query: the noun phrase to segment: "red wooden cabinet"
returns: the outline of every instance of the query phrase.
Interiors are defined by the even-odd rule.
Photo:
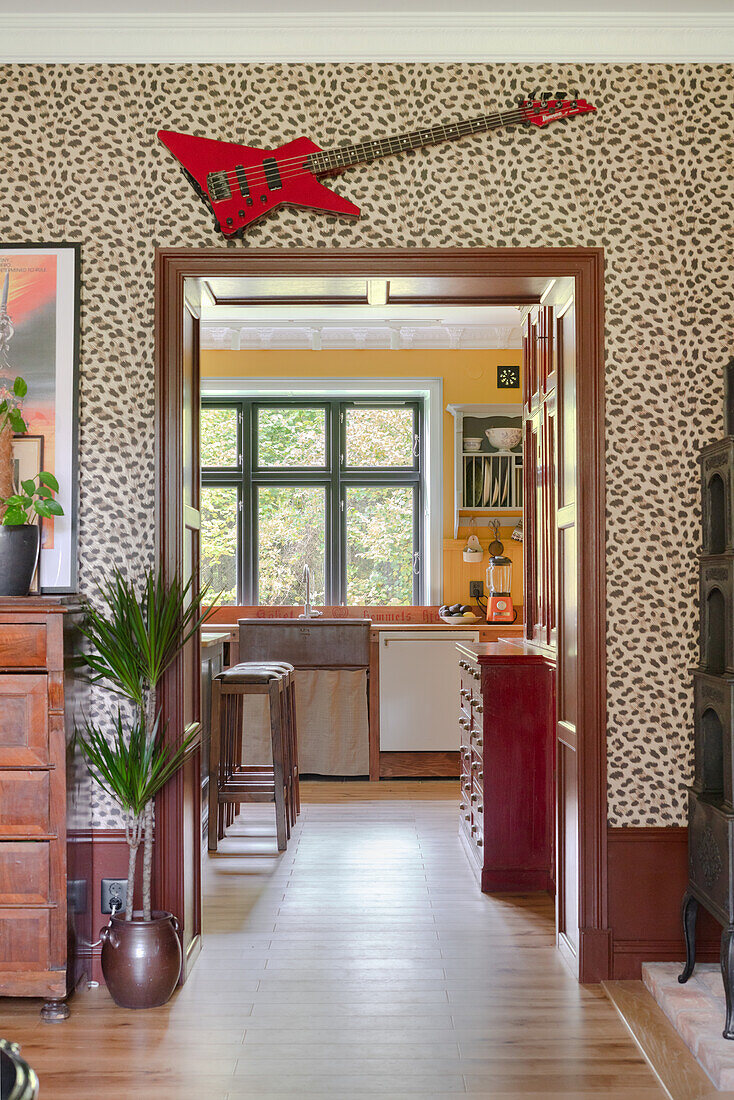
[[[80,979],[89,962],[91,938],[91,793],[87,770],[73,746],[73,711],[79,688],[73,658],[78,648],[78,622],[82,607],[73,598],[32,597],[0,600],[0,996],[46,997],[45,1017],[53,1020],[67,1014],[62,1001]]]
[[[553,746],[555,725],[554,662],[518,639],[517,643],[507,642],[457,646],[461,675],[459,722],[461,733],[461,771],[460,834],[484,892],[553,890],[553,845],[554,823]]]
[[[523,411],[525,435],[524,460],[525,464],[524,567],[525,588],[524,601],[526,639],[538,645],[555,648],[557,594],[556,590],[557,436],[557,412],[556,389],[558,350],[558,328],[552,307],[534,307],[525,320],[524,342],[527,382]]]

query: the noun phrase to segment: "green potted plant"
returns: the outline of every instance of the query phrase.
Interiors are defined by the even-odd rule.
[[[202,607],[208,588],[193,596],[191,582],[182,583],[177,576],[166,582],[161,570],[145,570],[139,588],[116,568],[110,580],[99,586],[100,607],[90,606],[82,631],[91,646],[85,658],[92,683],[102,683],[113,693],[131,701],[134,718],[127,718],[118,706],[112,737],[90,720],[76,731],[94,779],[117,801],[125,815],[129,865],[125,913],[113,914],[102,934],[102,970],[112,998],[122,1007],[141,1008],[163,1005],[172,994],[179,977],[181,958],[176,919],[171,913],[152,910],[151,897],[155,796],[182,766],[195,747],[196,733],[172,743],[164,741],[155,694],[162,675],[211,613]],[[138,849],[143,844],[142,910],[135,912],[133,906]]]
[[[11,390],[4,391],[0,405],[0,440],[3,444],[4,464],[0,482],[3,487],[0,506],[0,596],[27,596],[37,564],[40,551],[40,519],[63,515],[63,509],[53,495],[59,488],[56,478],[45,470],[31,479],[25,479],[18,487],[12,484],[11,446],[13,433],[26,433],[27,425],[22,415],[22,404],[27,392],[27,385],[21,377],[16,377]]]

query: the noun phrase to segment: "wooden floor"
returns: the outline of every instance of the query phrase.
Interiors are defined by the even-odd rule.
[[[40,1024],[37,1003],[0,1001],[0,1035],[17,1040],[41,1078],[41,1100],[100,1100],[109,1097],[173,1100],[270,1100],[305,1097],[474,1097],[541,1100],[654,1100],[664,1095],[601,987],[578,987],[554,948],[551,900],[537,896],[482,896],[457,838],[457,793],[453,782],[394,781],[377,786],[364,783],[304,784],[305,805],[287,854],[274,855],[274,828],[268,807],[255,807],[256,819],[240,820],[218,854],[206,860],[205,947],[191,979],[166,1008],[138,1013],[115,1008],[104,989],[76,996],[71,1018],[61,1025]]]

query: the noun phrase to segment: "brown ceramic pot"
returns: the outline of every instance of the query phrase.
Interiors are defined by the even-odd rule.
[[[161,1006],[169,1000],[178,982],[182,959],[181,946],[177,935],[178,921],[170,913],[155,911],[152,920],[146,921],[137,913],[130,922],[115,914],[99,934],[102,941],[101,961],[102,971],[109,991],[116,1004],[122,1007],[135,1009]]]

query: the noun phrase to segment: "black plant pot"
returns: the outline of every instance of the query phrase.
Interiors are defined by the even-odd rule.
[[[28,594],[38,559],[40,544],[40,530],[37,524],[0,526],[0,597],[11,596],[27,596]]]

